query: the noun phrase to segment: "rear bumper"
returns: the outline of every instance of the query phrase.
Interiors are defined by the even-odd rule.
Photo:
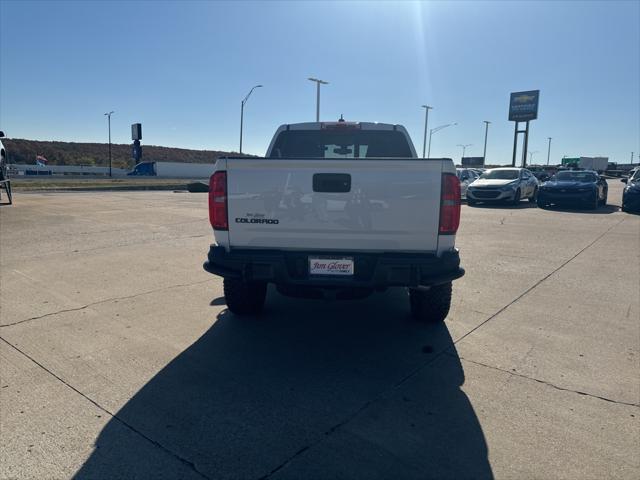
[[[241,278],[246,281],[256,281],[267,282],[283,285],[295,285],[333,288],[344,287],[379,288],[393,286],[405,286],[409,287],[432,286],[450,282],[463,276],[465,272],[460,266],[458,250],[446,252],[440,257],[430,254],[410,254],[343,252],[337,252],[262,250],[235,250],[229,253],[222,247],[212,245],[208,254],[208,258],[202,267],[208,272],[222,277]],[[308,259],[310,255],[350,256],[354,261],[354,275],[347,277],[320,277],[309,275]]]

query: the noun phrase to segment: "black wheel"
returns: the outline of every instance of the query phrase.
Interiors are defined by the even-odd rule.
[[[476,205],[476,201],[467,197],[467,204],[468,206],[472,206]]]
[[[512,201],[512,205],[516,206],[519,205],[519,204],[521,200],[521,193],[520,189],[517,189],[515,193],[514,198]]]
[[[538,188],[536,187],[535,186],[534,191],[531,197],[528,198],[529,202],[534,204],[537,203],[538,192]]]
[[[235,314],[240,315],[248,315],[257,314],[261,312],[264,306],[267,288],[267,284],[262,282],[246,282],[239,279],[225,278],[223,282],[223,286],[226,303],[229,310]]]
[[[543,200],[539,198],[537,200],[537,204],[538,208],[546,209],[550,205]]]
[[[418,321],[426,323],[439,323],[444,321],[450,309],[452,293],[452,283],[450,282],[445,284],[434,286],[426,290],[409,288],[409,297],[412,316]]]

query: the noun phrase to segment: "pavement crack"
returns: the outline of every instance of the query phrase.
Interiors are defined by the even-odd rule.
[[[190,469],[202,478],[208,480],[212,479],[199,470],[194,463],[181,456],[150,437],[97,402],[90,397],[79,390],[25,352],[2,337],[0,335],[0,341],[4,342],[6,345],[15,350],[43,370],[56,379],[68,388],[82,397],[97,408],[135,434],[141,437],[150,443],[178,461]]]
[[[625,218],[622,219],[608,228],[602,233],[572,256],[539,280],[530,287],[494,313],[482,322],[463,335],[454,342],[454,346],[495,318],[514,304],[537,288],[538,286],[557,273],[581,254],[596,243],[613,229],[625,221]]]
[[[52,312],[38,316],[28,318],[4,325],[0,325],[0,329],[3,328],[14,326],[48,317],[70,312],[80,311],[98,305],[115,301],[126,300],[159,292],[170,289],[176,288],[187,287],[206,283],[211,281],[211,279],[191,283],[172,285],[156,289],[146,291],[131,295],[109,298],[86,304],[79,307],[64,309],[54,312]]]
[[[391,386],[363,404],[353,412],[342,420],[325,431],[314,441],[300,449],[273,469],[268,473],[258,478],[258,480],[267,480],[274,474],[284,468],[301,455],[315,446],[319,444],[342,427],[350,422],[370,406],[386,397],[399,388],[405,383],[425,368],[434,362],[448,351],[452,346],[447,346],[436,353],[431,355],[429,359],[418,366]]]
[[[446,353],[446,355],[467,362],[504,373],[548,386],[557,390],[573,393],[583,396],[586,396],[615,404],[636,407],[640,407],[640,403],[633,403],[616,400],[609,398],[578,390],[562,387],[547,381],[532,377],[519,373],[483,363],[460,356],[454,353]]]

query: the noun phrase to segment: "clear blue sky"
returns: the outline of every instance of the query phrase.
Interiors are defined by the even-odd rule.
[[[143,122],[143,143],[199,149],[237,150],[241,99],[255,83],[265,87],[254,92],[245,109],[245,152],[263,154],[278,124],[315,120],[315,86],[306,77],[315,76],[331,82],[322,90],[321,119],[336,120],[342,112],[346,119],[405,124],[421,151],[424,114],[420,104],[431,104],[430,127],[457,121],[458,125],[433,135],[432,156],[460,157],[460,144],[472,144],[466,155],[482,155],[484,120],[490,120],[488,162],[507,163],[511,158],[514,125],[506,119],[510,91],[541,89],[539,119],[531,123],[530,150],[537,151],[533,161],[546,161],[547,137],[552,136],[552,164],[564,155],[606,155],[613,161],[629,162],[631,151],[640,152],[640,1],[579,2],[371,2],[123,2],[37,2],[0,0],[0,126],[10,137],[70,141],[106,141],[106,111],[115,110],[112,120],[112,138],[115,143],[130,143],[130,123]]]

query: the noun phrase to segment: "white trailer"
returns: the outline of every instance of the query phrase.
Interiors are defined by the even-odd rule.
[[[580,157],[578,165],[580,168],[602,172],[606,171],[608,166],[608,157]]]
[[[160,177],[177,178],[191,178],[195,179],[199,178],[208,179],[212,175],[215,170],[215,163],[210,164],[170,162],[155,162],[155,168],[156,176]]]
[[[138,176],[153,176],[167,178],[209,179],[215,169],[215,164],[211,163],[195,163],[173,162],[143,162],[136,165],[132,171],[127,175]]]

